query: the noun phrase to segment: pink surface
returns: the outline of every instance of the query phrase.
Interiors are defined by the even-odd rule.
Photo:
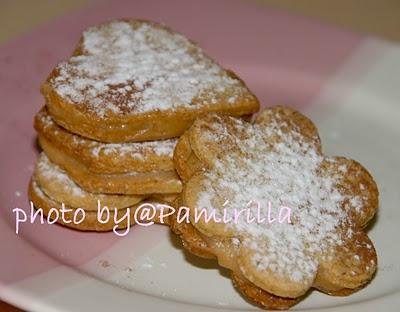
[[[111,234],[80,233],[59,226],[23,225],[19,236],[14,234],[14,216],[11,211],[15,207],[28,208],[26,191],[33,164],[38,151],[35,145],[35,134],[32,128],[33,116],[43,103],[38,87],[58,61],[67,57],[72,50],[84,28],[101,21],[120,17],[143,18],[164,22],[198,42],[208,53],[223,65],[236,71],[247,83],[265,105],[284,103],[294,106],[303,106],[310,102],[346,59],[363,40],[361,36],[260,6],[239,1],[226,0],[214,1],[175,0],[169,1],[145,0],[129,1],[119,0],[97,4],[93,8],[62,18],[9,42],[0,48],[0,92],[2,99],[0,110],[0,140],[2,148],[0,167],[1,176],[0,239],[1,264],[0,269],[0,284],[17,281],[59,265],[59,261],[75,266],[82,264],[109,248],[121,238]],[[138,255],[157,243],[161,234],[156,228],[152,231],[131,231],[130,235],[138,234]]]

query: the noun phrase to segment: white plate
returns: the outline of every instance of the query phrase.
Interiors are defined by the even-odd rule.
[[[32,147],[25,157],[23,144],[32,144],[33,132],[11,121],[0,125],[2,146],[12,146],[12,151],[6,155],[9,165],[2,164],[2,197],[7,207],[0,216],[0,252],[2,259],[2,268],[0,272],[0,298],[31,311],[108,311],[112,310],[211,311],[229,308],[241,310],[257,309],[245,301],[234,289],[225,271],[220,269],[215,262],[203,260],[184,252],[176,238],[164,226],[134,227],[128,236],[118,239],[112,234],[78,233],[58,226],[24,225],[19,236],[15,236],[11,209],[17,205],[27,205],[24,194],[36,152]],[[303,112],[315,121],[320,131],[325,152],[329,154],[347,156],[358,160],[367,167],[376,179],[381,193],[379,213],[370,229],[369,234],[377,250],[379,262],[377,274],[369,286],[349,297],[331,297],[314,291],[292,310],[337,311],[375,311],[379,308],[395,311],[400,302],[400,250],[398,246],[400,211],[398,207],[400,200],[400,104],[400,50],[397,46],[371,39],[365,39],[337,69],[314,97],[310,105],[302,106]],[[261,99],[269,99],[263,86],[270,80],[263,77],[271,72],[271,68],[258,59],[254,62],[237,64],[235,69],[242,74]],[[288,82],[313,83],[321,77],[312,73],[277,66],[273,71],[289,77]],[[235,58],[227,60],[230,66],[235,67]],[[19,139],[10,140],[10,133]],[[236,4],[235,9],[242,10],[242,6]],[[24,121],[32,119],[31,113]],[[24,131],[30,131],[27,136]]]

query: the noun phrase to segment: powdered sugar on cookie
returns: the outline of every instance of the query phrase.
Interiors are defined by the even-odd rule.
[[[89,150],[90,154],[98,158],[99,157],[113,155],[117,157],[125,156],[140,160],[146,160],[146,157],[155,156],[172,158],[174,149],[178,139],[174,138],[170,139],[151,141],[127,143],[104,143],[92,140],[70,133],[69,132],[67,138],[69,138],[74,146],[81,149],[85,148]],[[44,129],[53,133],[60,131],[65,131],[58,126],[45,109],[39,112],[37,117],[40,121]]]
[[[50,180],[56,181],[60,182],[60,185],[63,185],[65,192],[70,193],[74,196],[79,197],[85,197],[86,192],[79,187],[67,174],[63,169],[52,163],[50,161],[45,153],[42,153],[39,158],[36,166],[38,171],[45,176]]]
[[[291,223],[249,223],[243,214],[236,222],[227,223],[227,227],[237,231],[240,242],[253,251],[253,264],[260,270],[269,269],[296,282],[306,281],[314,278],[318,267],[318,257],[337,245],[343,244],[340,229],[349,218],[343,204],[346,200],[351,202],[347,209],[361,209],[362,201],[357,197],[350,198],[341,192],[338,186],[346,170],[345,166],[335,173],[325,172],[322,168],[334,160],[322,156],[313,145],[305,141],[299,131],[284,132],[286,124],[277,118],[267,124],[251,124],[232,118],[235,127],[241,136],[234,135],[223,122],[212,125],[214,132],[208,137],[217,142],[231,140],[237,147],[236,152],[224,154],[217,159],[212,170],[207,171],[203,186],[205,190],[198,195],[197,208],[216,209],[221,213],[221,207],[217,204],[229,200],[227,212],[247,208],[252,209],[256,217],[256,204],[260,202],[262,214],[267,215],[268,202],[276,210],[280,207],[287,207],[291,209]],[[351,236],[351,232],[346,233]]]
[[[173,157],[173,151],[177,142],[177,139],[166,139],[168,140],[152,141],[136,143],[121,143],[117,144],[94,143],[92,148],[92,152],[95,156],[99,157],[100,154],[108,155],[115,154],[120,156],[123,155],[128,155],[136,159],[144,159],[146,153],[152,153],[158,156],[165,156],[171,158]]]
[[[231,78],[224,70],[210,59],[197,47],[185,37],[150,22],[132,22],[116,21],[91,28],[84,32],[81,44],[81,53],[72,57],[67,61],[60,63],[56,69],[56,73],[49,82],[60,96],[75,104],[84,105],[86,109],[103,118],[108,113],[121,114],[142,113],[154,111],[176,110],[182,107],[187,108],[196,108],[200,105],[211,105],[218,102],[218,98],[229,91],[229,103],[234,104],[238,97],[245,89],[239,80]]]

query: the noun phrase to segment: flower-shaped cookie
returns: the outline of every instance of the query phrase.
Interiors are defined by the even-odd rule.
[[[190,208],[191,223],[218,259],[220,265],[228,268],[259,288],[273,295],[286,298],[297,298],[305,294],[311,286],[329,294],[342,295],[349,294],[368,282],[376,271],[377,257],[373,244],[362,230],[375,214],[378,206],[378,189],[371,175],[358,162],[342,157],[329,157],[322,154],[318,131],[311,121],[296,111],[283,107],[264,109],[253,124],[239,119],[214,114],[197,119],[193,126],[182,136],[175,151],[174,159],[178,172],[185,183],[181,204]],[[205,210],[209,216],[214,214],[215,218],[198,217],[201,210]],[[288,218],[280,224],[278,216],[283,211]]]

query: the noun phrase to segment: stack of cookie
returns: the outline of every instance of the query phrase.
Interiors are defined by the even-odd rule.
[[[66,219],[71,220],[79,208],[86,212],[86,218],[81,223],[58,221],[68,226],[84,230],[106,231],[115,227],[114,216],[119,218],[148,200],[172,203],[174,207],[189,207],[190,221],[178,222],[178,209],[170,219],[170,226],[190,252],[202,257],[218,259],[219,265],[230,270],[233,282],[245,298],[267,309],[287,309],[301,300],[314,288],[331,295],[349,295],[370,282],[377,268],[377,254],[364,229],[377,211],[379,193],[375,182],[367,170],[356,161],[342,157],[329,157],[323,154],[317,129],[312,122],[298,112],[282,107],[266,108],[252,123],[237,117],[248,116],[260,109],[257,99],[234,74],[221,68],[185,37],[157,24],[144,21],[114,21],[86,30],[72,57],[57,66],[41,88],[47,102],[35,119],[35,127],[42,150],[30,186],[30,199],[48,214],[51,208],[67,207]],[[280,222],[270,218],[271,205],[289,210],[289,222]],[[114,209],[108,222],[97,222],[98,202]],[[197,207],[213,213],[219,218],[196,219]],[[118,228],[131,225],[127,221]]]
[[[210,112],[219,112],[234,116],[248,116],[260,109],[258,100],[233,73],[222,68],[204,54],[202,50],[183,36],[163,26],[145,21],[121,21],[110,22],[91,28],[84,32],[78,46],[70,58],[56,66],[41,89],[47,103],[35,117],[35,128],[38,133],[38,140],[43,152],[39,158],[31,181],[29,195],[34,204],[48,213],[51,208],[61,208],[63,203],[68,209],[70,218],[79,207],[85,210],[87,218],[81,223],[58,221],[68,226],[83,230],[103,231],[113,229],[113,218],[107,223],[97,223],[96,215],[99,200],[101,205],[116,208],[117,214],[123,214],[128,207],[132,211],[142,203],[150,199],[170,203],[182,190],[182,183],[175,170],[173,159],[173,152],[178,138],[193,122],[200,115]]]
[[[204,258],[217,259],[220,266],[230,270],[233,283],[245,298],[266,309],[287,309],[305,298],[312,287],[329,295],[342,296],[352,294],[366,285],[372,279],[377,268],[377,256],[373,243],[364,230],[376,213],[379,205],[379,192],[373,177],[359,162],[343,157],[331,157],[323,154],[317,128],[308,118],[290,108],[277,106],[263,110],[252,123],[236,118],[215,114],[199,117],[178,141],[174,154],[176,168],[184,184],[182,195],[177,198],[175,206],[190,207],[190,223],[179,222],[178,209],[171,218],[170,226],[175,233],[179,235],[185,248],[190,252]],[[213,211],[215,218],[196,218],[197,208]],[[282,211],[290,214],[290,220],[279,221]],[[215,221],[224,218],[225,222]]]

